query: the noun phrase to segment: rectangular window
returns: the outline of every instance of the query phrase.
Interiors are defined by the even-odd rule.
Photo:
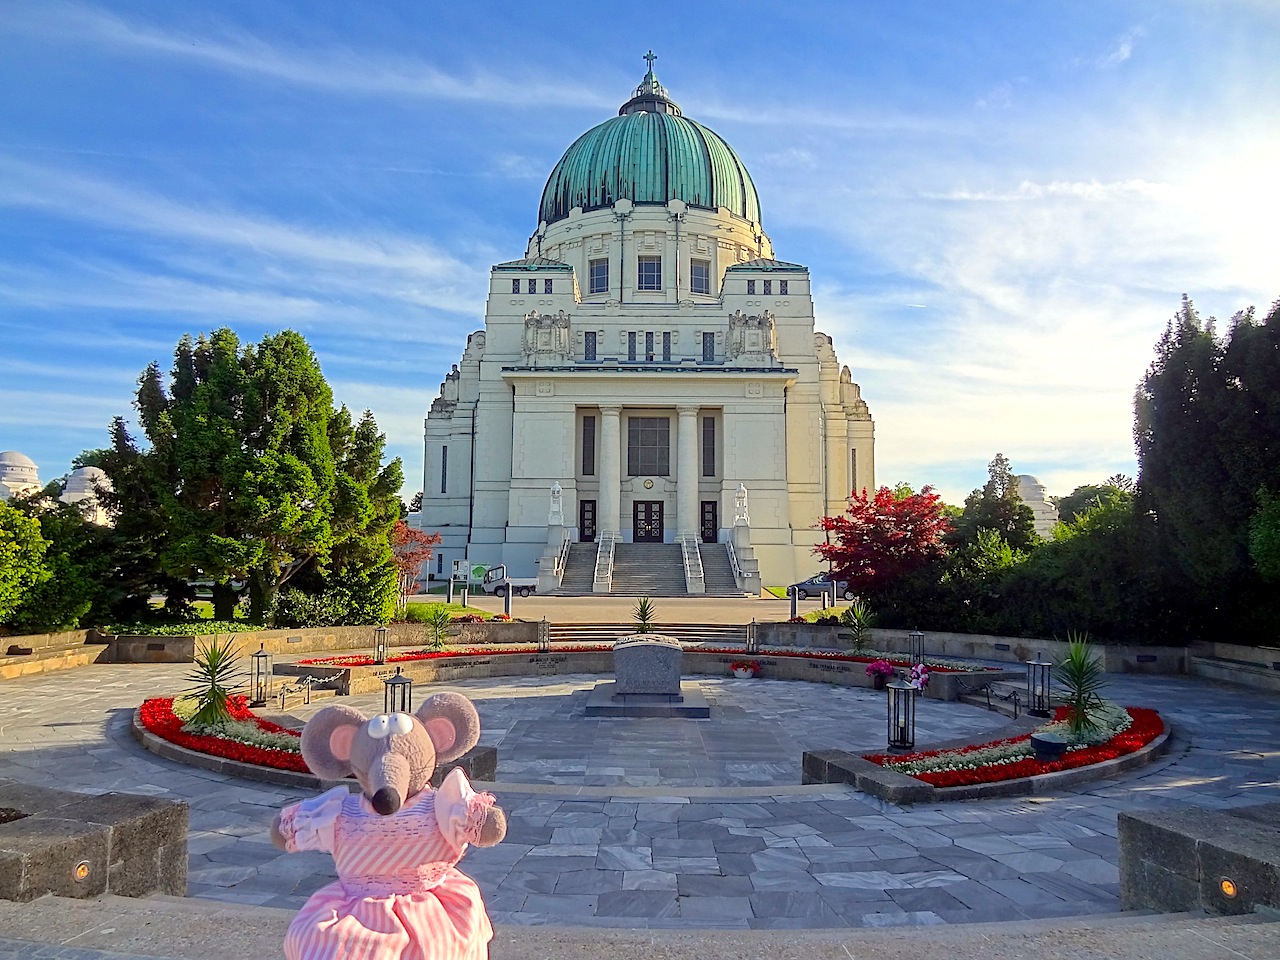
[[[670,440],[670,420],[666,417],[628,417],[628,443],[627,464],[629,476],[669,476]]]
[[[763,294],[767,296],[772,294],[772,280],[767,279],[763,281]]]
[[[756,281],[750,278],[747,282],[747,295],[756,295]]]
[[[597,360],[597,331],[586,331],[584,334],[584,361],[593,362]]]
[[[448,456],[448,448],[446,444],[441,447],[441,464],[440,487],[440,492],[443,494],[447,492],[447,478]]]
[[[531,278],[527,282],[527,294],[536,294],[536,279]]]
[[[702,421],[702,477],[716,477],[715,434],[715,417],[704,417]]]
[[[705,362],[712,362],[715,358],[715,337],[714,332],[704,332],[702,335],[702,360]]]
[[[521,293],[521,283],[519,279],[512,279],[512,293],[517,294]]]
[[[690,291],[697,294],[710,294],[710,262],[705,260],[692,260],[690,264]]]
[[[789,283],[787,280],[779,280],[779,294],[782,296],[787,296]]]
[[[544,280],[544,285],[543,294],[553,294],[553,280],[549,278]]]
[[[607,293],[609,289],[609,263],[607,258],[591,259],[588,264],[589,286],[589,294],[596,294]]]
[[[654,360],[654,332],[645,332],[645,357],[646,361],[650,361]]]
[[[662,280],[661,257],[655,256],[642,256],[638,258],[637,289],[643,291],[662,291]]]
[[[672,333],[668,331],[662,333],[662,359],[669,362],[672,358]]]
[[[857,481],[857,451],[855,449],[850,451],[851,460],[850,463],[850,471],[849,482],[851,489],[851,495],[859,493]]]
[[[594,415],[583,416],[582,439],[582,475],[587,476],[595,476],[595,436],[596,419]]]
[[[627,333],[628,341],[628,361],[635,361],[637,353],[637,336],[636,332],[632,331]]]

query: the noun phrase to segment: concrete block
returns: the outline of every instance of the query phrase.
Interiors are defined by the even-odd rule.
[[[110,829],[104,826],[46,816],[32,816],[0,826],[0,898],[19,901],[28,901],[47,894],[72,898],[90,898],[99,896],[107,891],[109,872]],[[77,880],[76,867],[84,863],[85,876]]]

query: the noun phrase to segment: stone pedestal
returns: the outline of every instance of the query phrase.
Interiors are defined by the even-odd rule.
[[[709,717],[709,706],[696,684],[685,684],[681,681],[683,650],[678,640],[660,635],[644,634],[625,638],[614,645],[615,682],[598,683],[589,698],[585,711],[586,716],[681,717],[698,719]]]

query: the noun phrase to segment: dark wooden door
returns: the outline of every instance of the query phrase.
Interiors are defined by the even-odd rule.
[[[579,505],[579,538],[581,542],[593,542],[596,536],[596,500],[580,500]]]
[[[701,501],[701,540],[706,543],[716,543],[718,538],[718,501]]]
[[[638,543],[643,542],[652,542],[659,543],[663,542],[663,501],[633,501],[633,541]]]

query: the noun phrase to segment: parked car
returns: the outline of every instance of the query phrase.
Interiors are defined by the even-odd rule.
[[[795,595],[798,600],[804,600],[811,596],[816,596],[823,592],[833,593],[833,581],[830,574],[823,572],[814,575],[806,580],[787,586],[787,593],[788,597]],[[849,582],[844,580],[834,580],[834,596],[849,600],[855,599],[855,592],[850,587]]]

